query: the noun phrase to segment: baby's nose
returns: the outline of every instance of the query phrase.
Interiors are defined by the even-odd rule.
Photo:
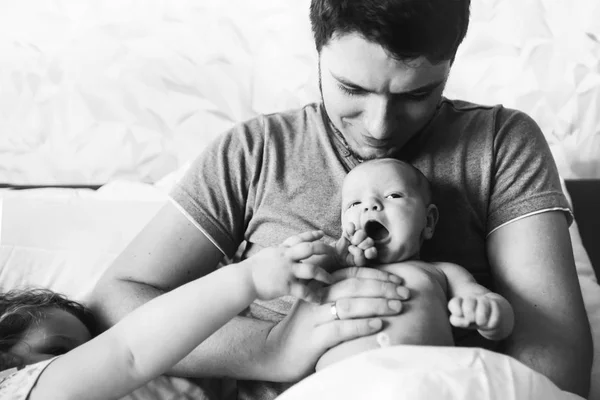
[[[380,211],[382,210],[382,206],[380,202],[376,199],[372,199],[364,203],[363,211],[365,212],[372,211]]]

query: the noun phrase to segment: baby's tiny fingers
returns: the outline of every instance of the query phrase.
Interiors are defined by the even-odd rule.
[[[373,260],[377,258],[377,251],[376,247],[372,247],[368,249],[367,248],[364,252],[364,255],[366,259]]]
[[[462,304],[462,298],[458,297],[454,297],[449,301],[448,306],[448,310],[450,311],[451,315],[457,317],[457,318],[461,318],[463,317]]]
[[[487,300],[480,299],[477,303],[475,314],[475,321],[476,325],[480,327],[484,327],[488,325],[489,321],[490,313],[490,302],[486,301]]]
[[[462,311],[464,318],[472,322],[475,322],[475,312],[477,303],[475,299],[470,297],[468,297],[463,299],[462,304]]]
[[[350,239],[354,234],[356,229],[354,223],[352,222],[348,222],[344,225],[343,230],[343,235],[347,237],[350,241]]]
[[[350,253],[353,257],[353,264],[358,267],[361,267],[366,265],[366,259],[362,250],[357,247],[353,245],[352,245],[348,247],[349,254]]]
[[[289,294],[299,299],[314,303],[321,303],[321,293],[318,291],[313,289],[308,285],[297,281],[290,284],[290,292]]]
[[[495,301],[491,301],[490,304],[490,310],[489,317],[487,323],[488,330],[497,327],[500,323],[500,309],[498,303]]]
[[[324,255],[328,254],[328,250],[329,246],[321,241],[304,241],[294,245],[290,247],[285,248],[285,255],[295,261],[300,261],[308,258],[314,255]]]
[[[455,315],[451,315],[449,318],[450,324],[455,327],[462,328],[467,328],[470,326],[470,322],[463,317],[460,317]]]
[[[360,229],[355,232],[351,238],[351,243],[356,246],[360,246],[361,242],[365,241],[368,237],[366,233],[363,229]]]
[[[365,239],[357,245],[357,247],[363,250],[366,250],[375,246],[374,240],[372,238],[368,237]]]

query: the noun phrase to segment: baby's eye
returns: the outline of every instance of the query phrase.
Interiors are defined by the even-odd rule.
[[[353,202],[348,205],[348,209],[349,209],[356,206],[360,205],[360,202],[358,201],[354,201],[356,202]]]
[[[388,195],[387,194],[386,198],[390,198],[394,199],[401,198],[404,196],[400,193],[392,193]]]

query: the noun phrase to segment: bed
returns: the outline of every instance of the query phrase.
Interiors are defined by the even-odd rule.
[[[161,1],[23,0],[0,3],[0,198],[0,291],[27,285],[49,287],[84,302],[104,269],[165,201],[169,188],[185,170],[187,164],[211,139],[237,122],[258,114],[288,109],[318,99],[316,59],[307,18],[308,0],[281,1],[207,0],[168,2]],[[598,241],[600,185],[600,46],[600,4],[593,0],[582,0],[576,3],[547,0],[472,0],[472,25],[455,63],[445,96],[490,104],[500,103],[527,111],[542,127],[572,199],[576,222],[570,229],[579,278],[595,341],[595,360],[590,399],[600,400],[600,288],[596,279],[600,266]],[[174,393],[199,397],[196,387],[187,381],[163,377],[133,397],[163,399]]]

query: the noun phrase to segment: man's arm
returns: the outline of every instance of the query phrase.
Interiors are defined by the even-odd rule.
[[[100,329],[104,330],[113,325],[134,309],[163,293],[214,271],[223,255],[213,243],[178,210],[172,203],[168,202],[118,257],[102,277],[93,291],[91,306],[99,321]],[[184,376],[226,376],[250,379],[265,379],[269,373],[258,350],[263,347],[266,337],[273,324],[248,318],[236,317],[199,346],[187,357],[173,368],[172,373]]]
[[[509,223],[490,234],[487,241],[487,252],[497,290],[509,301],[515,311],[515,326],[512,334],[506,341],[506,353],[548,377],[562,389],[587,397],[589,390],[592,359],[592,339],[574,263],[567,222],[562,212],[551,211],[534,215]]]

